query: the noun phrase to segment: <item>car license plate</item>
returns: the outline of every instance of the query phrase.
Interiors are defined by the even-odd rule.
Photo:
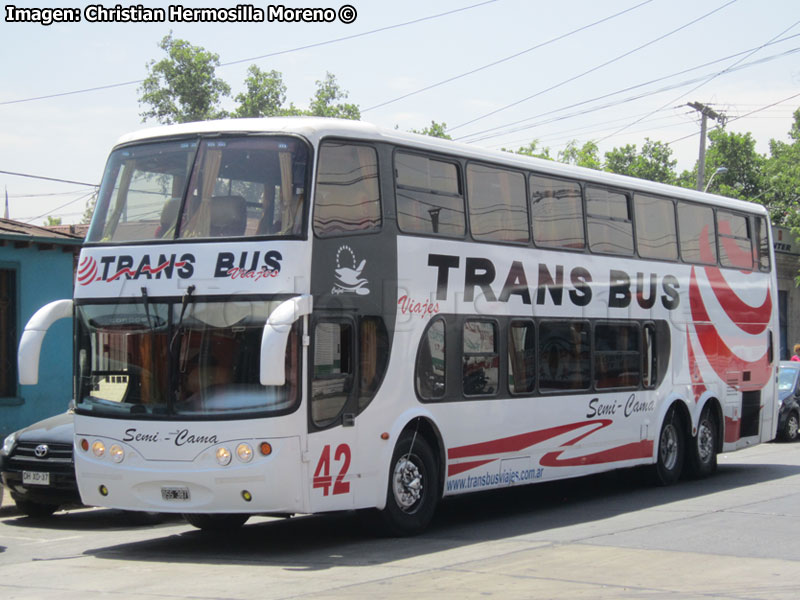
[[[22,476],[22,483],[26,485],[39,485],[46,486],[50,484],[50,472],[27,471],[23,471]]]
[[[162,499],[166,501],[188,501],[190,497],[189,489],[185,487],[162,487],[161,490]]]

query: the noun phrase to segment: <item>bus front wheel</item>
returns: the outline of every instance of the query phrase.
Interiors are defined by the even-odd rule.
[[[670,485],[676,483],[680,477],[684,460],[685,446],[684,428],[679,415],[673,405],[668,412],[663,422],[659,436],[655,469],[656,480],[659,485]]]
[[[438,501],[438,470],[434,454],[427,440],[421,435],[406,431],[400,438],[394,450],[390,466],[386,507],[378,513],[383,530],[390,535],[399,536],[415,535],[425,529],[433,517]]]

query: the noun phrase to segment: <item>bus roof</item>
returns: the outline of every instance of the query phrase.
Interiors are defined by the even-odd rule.
[[[347,138],[368,141],[381,141],[416,149],[535,171],[550,175],[579,179],[585,182],[696,201],[717,206],[768,215],[765,207],[755,203],[650,181],[497,150],[487,149],[472,145],[434,137],[384,128],[363,121],[303,116],[212,120],[154,127],[123,135],[118,141],[119,145],[156,139],[218,133],[231,134],[277,133],[302,135],[315,145],[325,137]]]

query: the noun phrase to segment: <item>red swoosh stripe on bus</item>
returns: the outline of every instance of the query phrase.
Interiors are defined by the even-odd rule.
[[[686,338],[687,338],[688,357],[694,397],[696,403],[698,402],[700,397],[707,389],[704,383],[690,338],[689,331],[687,330]]]
[[[571,446],[599,430],[611,425],[613,421],[607,419],[597,420],[570,424],[489,441],[448,449],[448,459],[476,457],[497,454],[517,452],[557,436],[589,426],[596,426],[563,444],[562,447]],[[448,465],[448,477],[453,476],[477,467],[499,460],[498,456],[486,459],[481,459],[455,464]]]
[[[718,267],[705,267],[705,273],[720,304],[730,319],[741,329],[747,333],[754,335],[763,332],[768,325],[772,312],[771,291],[767,287],[767,295],[763,304],[758,307],[751,306],[742,301],[730,287]],[[742,263],[749,261],[752,263],[752,257],[747,253],[742,252],[732,239],[721,237],[725,250],[734,263],[741,259]],[[705,262],[716,262],[708,238],[708,226],[701,233],[699,243],[701,259]],[[720,224],[720,233],[731,235],[730,223],[723,220]]]
[[[579,466],[599,464],[651,457],[653,453],[654,442],[650,440],[642,440],[588,455],[564,459],[558,458],[565,450],[551,452],[542,457],[540,461],[541,466],[558,467]]]
[[[769,323],[772,312],[772,302],[771,293],[768,288],[765,300],[759,307],[751,306],[742,301],[730,287],[718,268],[706,267],[705,273],[720,304],[734,324],[748,334],[755,335],[763,332]]]
[[[569,424],[543,430],[534,431],[509,437],[452,448],[448,449],[448,459],[469,458],[513,452],[518,452],[541,442],[574,430],[593,425],[598,425],[563,445],[572,445],[598,430],[611,425],[613,421],[606,419]]]
[[[769,378],[770,372],[766,348],[763,356],[755,361],[746,361],[735,355],[722,339],[711,321],[701,297],[694,267],[692,267],[689,294],[692,317],[697,337],[709,363],[719,377],[725,382],[728,372],[749,371],[751,375],[747,387],[754,389],[762,388]]]

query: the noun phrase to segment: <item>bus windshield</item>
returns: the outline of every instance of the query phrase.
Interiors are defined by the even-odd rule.
[[[207,418],[231,416],[283,414],[296,408],[299,396],[299,358],[297,325],[289,337],[285,361],[286,383],[282,386],[264,386],[259,383],[259,359],[262,333],[267,317],[281,302],[245,302],[241,301],[191,302],[191,298],[184,298],[183,302],[167,303],[142,302],[135,304],[85,304],[77,306],[78,354],[78,410],[101,416],[129,416],[157,418],[167,416]]]
[[[200,138],[129,145],[116,149],[110,156],[103,178],[94,215],[86,241],[92,243],[112,243],[190,238],[234,238],[254,236],[295,237],[302,235],[308,155],[306,145],[298,139],[274,136],[240,136],[208,139]]]

